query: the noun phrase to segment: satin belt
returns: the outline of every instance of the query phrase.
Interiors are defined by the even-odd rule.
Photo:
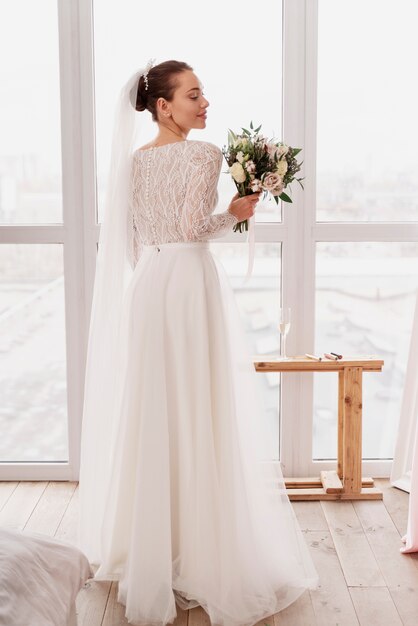
[[[193,247],[200,248],[209,249],[209,241],[180,241],[176,242],[169,242],[153,244],[142,244],[143,250],[153,250],[158,251],[166,249],[175,248],[184,248]]]

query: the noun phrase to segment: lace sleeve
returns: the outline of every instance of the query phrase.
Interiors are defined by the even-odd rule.
[[[131,188],[129,198],[127,216],[127,257],[132,269],[134,269],[139,259],[142,249],[142,245],[140,241],[137,224],[135,217],[134,204],[134,196],[135,198],[134,189],[134,162],[133,160],[131,171]]]
[[[223,155],[221,150],[213,144],[205,144],[205,152],[194,159],[190,185],[186,194],[183,216],[183,228],[188,240],[202,240],[224,236],[238,221],[237,218],[227,210],[217,214],[212,214],[218,203],[218,192],[217,188],[222,164]]]

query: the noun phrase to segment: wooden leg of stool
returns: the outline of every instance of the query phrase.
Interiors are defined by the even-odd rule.
[[[362,367],[346,367],[344,370],[344,408],[343,431],[343,466],[344,470],[343,483],[343,489],[344,493],[360,493],[362,488]]]
[[[345,395],[344,386],[344,370],[339,370],[338,375],[338,439],[337,462],[337,473],[340,479],[343,480],[344,468],[343,441],[344,425],[344,399]]]

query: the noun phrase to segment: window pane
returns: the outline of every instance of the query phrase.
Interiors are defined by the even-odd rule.
[[[205,96],[209,102],[206,128],[191,129],[187,139],[211,141],[221,148],[227,145],[228,127],[238,133],[252,121],[255,127],[262,125],[261,132],[268,137],[281,139],[282,97],[282,1],[267,2],[263,8],[275,36],[263,37],[263,55],[269,63],[259,63],[259,55],[250,53],[241,58],[237,46],[237,37],[231,33],[242,35],[248,32],[249,18],[254,9],[253,3],[243,0],[238,9],[234,3],[203,5],[204,27],[202,27],[202,13],[191,0],[182,0],[164,5],[164,19],[161,21],[161,3],[140,3],[135,0],[125,0],[119,3],[108,0],[94,2],[95,84],[99,221],[102,219],[104,194],[109,163],[113,114],[117,96],[122,85],[135,70],[145,66],[151,56],[157,64],[170,59],[184,61],[191,65],[203,84]],[[218,212],[225,211],[236,189],[229,173],[224,173],[228,166],[224,159],[220,176]],[[158,135],[158,127],[147,110],[138,114],[141,130],[138,145],[146,144]],[[281,221],[281,206],[270,200],[259,204],[257,208],[257,221]],[[158,24],[158,37],[155,31],[154,24]],[[243,42],[243,51],[247,50],[247,44]],[[109,47],[109,33],[113,43]]]
[[[37,223],[62,222],[59,69],[57,6],[56,0],[45,0],[39,2],[20,0],[16,2],[2,2],[0,8],[0,105],[0,223]]]
[[[279,305],[281,288],[281,243],[256,243],[253,273],[248,282],[242,287],[242,283],[247,270],[248,254],[248,244],[244,243],[237,244],[211,243],[211,250],[221,262],[227,274],[234,293],[252,355],[262,356],[277,355],[280,351],[280,336],[277,325],[277,314]],[[280,374],[273,372],[266,373],[256,372],[260,397],[263,402],[263,417],[267,418],[271,434],[271,447],[266,452],[266,458],[279,460],[280,440]]]
[[[418,215],[418,91],[416,77],[418,5],[414,0],[399,0],[396,4],[387,0],[319,0],[317,158],[317,220],[322,221],[417,221]]]
[[[384,360],[382,372],[366,372],[363,376],[363,459],[392,459],[393,455],[405,377],[418,283],[418,242],[318,242],[317,247],[316,278],[316,331],[315,352],[320,353],[333,351],[347,356],[374,355]],[[337,434],[337,375],[333,373],[314,373],[314,420],[313,459],[325,459],[336,458]]]
[[[64,461],[68,460],[64,294],[62,245],[50,244],[5,244],[0,247],[0,385],[1,390],[0,411],[0,461],[16,462],[27,461]]]

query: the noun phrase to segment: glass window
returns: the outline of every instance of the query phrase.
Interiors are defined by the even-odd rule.
[[[66,360],[65,353],[65,314],[62,246],[53,244],[2,244],[0,248],[0,384],[1,391],[0,410],[0,462],[68,461]]]
[[[98,192],[98,222],[102,220],[103,204],[110,153],[114,108],[121,87],[135,70],[145,66],[151,56],[157,64],[170,59],[184,61],[191,65],[203,84],[203,92],[209,103],[206,129],[191,129],[188,138],[210,141],[222,148],[227,145],[228,128],[241,133],[241,127],[249,128],[250,120],[256,127],[262,124],[261,132],[270,138],[281,139],[282,97],[282,1],[270,2],[266,8],[269,24],[275,35],[263,37],[263,56],[269,63],[261,63],[251,47],[246,55],[249,17],[254,11],[254,5],[247,0],[240,2],[239,11],[234,3],[224,3],[220,6],[207,4],[196,10],[196,3],[184,0],[164,5],[164,19],[161,21],[161,5],[157,3],[142,4],[134,0],[126,0],[122,3],[101,0],[94,3],[94,17],[96,132]],[[277,222],[281,220],[281,207],[270,199],[259,204],[257,211],[257,222]],[[229,174],[221,173],[219,187],[220,195],[218,212],[226,209],[237,189]],[[158,125],[152,121],[149,111],[139,113],[141,130],[138,146],[146,144],[158,134]],[[244,57],[237,48],[237,37],[242,42]],[[226,171],[228,166],[224,160],[222,172]],[[158,36],[154,27],[158,23]],[[205,23],[202,29],[202,15]]]
[[[418,4],[412,0],[400,0],[395,4],[389,0],[319,0],[318,49],[317,158],[317,219],[324,222],[333,221],[371,222],[416,221],[418,217],[418,116],[418,83],[415,78],[418,43],[416,28],[418,21]]]
[[[401,404],[418,283],[418,242],[318,242],[317,247],[316,276],[316,326],[315,353],[336,352],[345,355],[376,355],[384,360],[382,372],[367,372],[363,374],[363,459],[392,459],[393,455]],[[337,434],[337,397],[338,379],[335,373],[314,373],[314,420],[313,453],[314,459],[327,459],[336,458]],[[335,393],[329,393],[330,385],[335,385]]]
[[[62,223],[61,145],[59,75],[59,58],[57,4],[56,0],[44,0],[40,3],[29,0],[19,0],[19,2],[5,2],[0,4],[0,98],[0,224],[17,223]]]

